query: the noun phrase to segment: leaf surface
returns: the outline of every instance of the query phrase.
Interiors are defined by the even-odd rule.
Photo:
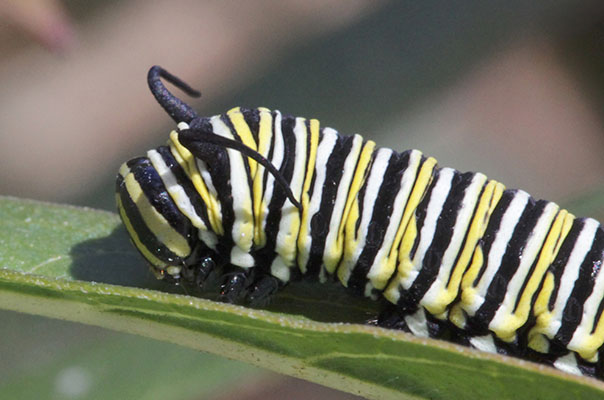
[[[168,286],[154,279],[130,243],[116,215],[101,211],[0,197],[0,308],[79,322],[149,337],[232,358],[373,399],[472,399],[495,398],[524,399],[603,398],[604,384],[595,380],[566,374],[549,368],[514,359],[480,352],[441,341],[417,338],[405,333],[358,324],[376,315],[376,303],[350,297],[338,285],[294,284],[283,291],[267,309],[252,309],[184,295],[179,288]]]

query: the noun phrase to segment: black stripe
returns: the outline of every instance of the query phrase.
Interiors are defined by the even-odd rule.
[[[588,297],[592,294],[597,276],[594,272],[594,265],[599,265],[602,261],[602,254],[604,250],[604,233],[601,227],[598,227],[593,244],[588,254],[581,264],[578,278],[575,282],[574,287],[564,309],[562,317],[562,324],[554,339],[558,343],[567,346],[571,339],[582,318],[584,305]]]
[[[468,225],[458,252],[453,263],[451,272],[447,278],[447,281],[445,287],[447,287],[451,284],[451,280],[453,276],[454,267],[455,268],[459,262],[464,249],[467,245],[468,238],[470,229],[474,220],[476,217],[476,213],[480,204],[481,199],[484,193],[489,182],[487,180],[483,185],[479,193],[476,198],[475,208],[474,209],[472,215],[469,220]],[[466,265],[462,266],[465,272],[471,263],[473,257],[470,257]],[[485,215],[483,218],[484,223],[489,216]],[[473,254],[475,247],[474,247],[471,254]]]
[[[138,208],[131,198],[129,194],[122,176],[118,175],[116,183],[116,191],[119,196],[125,213],[132,227],[137,234],[141,243],[147,248],[147,250],[159,259],[170,265],[173,265],[182,263],[182,259],[172,252],[164,245],[160,242],[147,226],[139,212]],[[137,246],[135,246],[140,253],[144,256]]]
[[[530,196],[528,202],[515,228],[497,271],[487,290],[485,300],[471,320],[473,328],[479,331],[486,331],[490,322],[501,305],[507,292],[508,284],[516,272],[522,259],[525,246],[545,208],[548,202],[543,200],[536,201]]]
[[[361,187],[357,195],[357,199],[359,209],[359,213],[358,218],[355,224],[354,233],[354,239],[356,242],[359,238],[358,232],[363,217],[364,211],[364,198],[366,193],[367,183],[366,181]],[[373,162],[378,151],[374,151],[372,155],[371,165],[373,165]],[[370,166],[369,170],[372,168]],[[360,233],[363,234],[365,233]]]
[[[273,192],[269,202],[265,228],[266,244],[263,248],[259,250],[255,256],[262,261],[259,265],[264,270],[261,272],[267,272],[272,262],[276,256],[276,242],[279,231],[279,227],[282,215],[281,210],[287,197],[285,193],[275,180],[273,183]],[[294,171],[295,157],[295,147],[296,139],[293,130],[295,123],[295,118],[290,115],[281,115],[281,127],[283,142],[283,147],[284,157],[279,170],[287,182],[291,183]],[[273,111],[273,136],[276,135],[277,112]],[[268,172],[265,169],[265,184]],[[271,148],[271,157],[274,150]],[[277,141],[274,137],[273,144]]]
[[[582,218],[574,220],[571,228],[554,260],[548,269],[549,272],[553,273],[554,279],[554,285],[548,305],[548,310],[552,311],[554,307],[557,295],[561,285],[561,279],[572,252],[577,243],[577,239],[585,227],[585,219]]]
[[[306,146],[306,162],[304,166],[305,175],[303,181],[300,194],[296,193],[295,195],[299,197],[300,202],[302,199],[302,194],[304,191],[304,185],[308,177],[308,173],[312,174],[311,179],[314,178],[314,164],[310,165],[311,160],[312,140],[312,136],[310,120],[305,120],[305,127],[307,135],[306,136],[307,141]],[[315,157],[314,163],[316,164],[316,152]]]
[[[183,214],[180,211],[169,195],[159,175],[148,158],[139,158],[137,162],[130,167],[133,176],[140,186],[143,193],[155,210],[163,216],[171,227],[182,236],[188,240],[190,246],[192,247],[193,237],[194,231],[189,219]]]
[[[407,292],[410,301],[416,304],[421,300],[435,281],[441,266],[442,258],[451,241],[458,215],[462,208],[465,195],[468,188],[471,184],[475,174],[470,172],[462,174],[455,170],[449,193],[437,220],[437,224],[432,242],[427,250],[417,277]]]
[[[474,287],[481,279],[486,269],[488,257],[491,247],[500,229],[502,220],[513,199],[515,198],[518,191],[516,190],[505,190],[502,195],[492,214],[484,234],[483,235],[478,244],[482,249],[483,257],[483,262],[475,279],[472,283]]]
[[[553,223],[558,216],[560,212],[557,212],[549,226],[548,226],[542,243],[535,259],[525,277],[520,289],[519,294],[516,299],[514,306],[513,313],[517,310],[519,304],[523,293],[524,292],[529,281],[534,273],[540,258],[541,254],[543,250],[543,246],[552,228]],[[535,291],[530,301],[530,309],[532,309],[536,298],[539,291]],[[545,271],[540,278],[539,285],[540,285],[545,275]]]
[[[359,293],[363,293],[367,280],[367,275],[376,256],[382,246],[387,229],[394,207],[394,201],[400,188],[402,176],[409,165],[410,152],[400,154],[393,152],[390,156],[387,167],[374,204],[372,205],[373,211],[367,230],[365,243],[358,260],[352,271],[347,285],[353,290]],[[375,153],[377,157],[377,150]]]
[[[325,240],[329,230],[329,226],[333,212],[334,205],[342,176],[344,172],[343,168],[347,157],[350,153],[353,145],[354,136],[342,136],[338,134],[335,145],[328,159],[326,167],[326,175],[320,204],[319,211],[311,217],[310,225],[311,241],[311,247],[308,261],[306,274],[312,276],[318,275],[323,261],[323,255],[325,247]]]
[[[250,130],[253,136],[256,143],[260,142],[259,141],[259,132],[260,112],[258,109],[254,109],[240,108],[240,110],[243,115],[244,119]]]
[[[231,233],[234,221],[234,217],[231,188],[230,182],[231,178],[231,173],[229,159],[226,149],[218,146],[197,141],[189,140],[191,146],[186,148],[200,159],[205,162],[213,184],[216,190],[218,199],[221,205],[222,225],[225,233]],[[218,237],[219,241],[217,251],[222,254],[229,254],[233,244],[232,235],[226,234]],[[196,128],[208,132],[213,132],[212,124],[208,118],[196,120]]]
[[[273,160],[275,148],[275,131],[274,127],[276,114],[274,111],[271,115],[271,129],[270,138],[269,149],[268,153],[266,157],[274,166]],[[265,168],[263,172],[263,181],[262,190],[263,196],[266,191],[267,187],[267,181],[269,176],[272,176],[269,171]]]
[[[596,330],[601,316],[604,309],[604,301],[601,300],[593,320],[594,322],[592,329],[589,334],[594,334]],[[596,267],[596,263],[594,263],[594,270],[591,274],[597,274],[601,273],[602,257],[601,257],[599,262]],[[597,272],[594,271],[597,268]]]
[[[318,147],[321,142],[322,142],[324,135],[323,131],[324,129],[323,128],[319,128],[318,142],[315,159],[315,165],[310,166],[308,167],[313,169],[313,173],[308,193],[309,200],[311,199],[314,192],[314,189],[316,177],[316,162],[317,162],[316,158],[318,155]]]
[[[164,162],[174,176],[177,182],[183,189],[185,193],[192,205],[195,211],[209,229],[212,227],[209,220],[207,207],[201,198],[200,194],[199,194],[181,166],[178,163],[167,146],[162,146],[155,149],[161,156]]]
[[[421,233],[427,213],[428,206],[434,189],[439,179],[440,175],[440,168],[433,168],[432,175],[428,186],[425,190],[425,194],[415,210],[415,220],[417,233],[412,247],[408,257],[411,259],[413,259],[417,250],[421,237]]]
[[[249,164],[250,160],[247,156],[237,151],[237,156],[242,158],[243,162],[246,173],[247,180],[247,184],[249,189],[251,204],[251,210],[249,210],[252,215],[252,220],[255,220],[253,198],[252,187],[253,189],[253,182],[251,174],[251,169]],[[230,118],[227,114],[222,114],[221,119],[229,129],[234,139],[239,142],[243,143],[243,141],[237,132]],[[231,193],[233,193],[233,184],[238,186],[244,184],[244,182],[230,182],[231,186]]]

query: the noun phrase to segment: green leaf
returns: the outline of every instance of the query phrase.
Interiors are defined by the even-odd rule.
[[[41,203],[10,198],[0,198],[0,308],[90,324],[170,342],[239,360],[373,399],[453,399],[512,398],[516,399],[603,398],[604,384],[596,380],[573,376],[518,360],[480,352],[443,342],[419,338],[400,332],[351,323],[361,322],[376,315],[375,304],[366,300],[348,297],[339,286],[311,285],[292,285],[276,298],[269,311],[224,304],[181,294],[179,290],[152,279],[141,259],[131,247],[118,219],[114,214],[87,209]]]

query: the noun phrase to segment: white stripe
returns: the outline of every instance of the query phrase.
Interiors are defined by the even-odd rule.
[[[213,198],[217,198],[217,192],[214,186],[209,172],[207,166],[205,162],[197,158],[195,158],[196,165],[199,172],[208,190],[211,194]],[[189,125],[184,122],[178,122],[177,127],[180,131],[184,130],[189,129]],[[220,208],[219,209],[218,212],[220,212]],[[220,203],[218,206],[220,207]]]
[[[156,170],[160,176],[168,192],[180,211],[185,215],[198,230],[199,238],[210,248],[216,250],[217,238],[213,232],[209,231],[203,220],[197,213],[189,198],[183,188],[178,182],[176,178],[164,161],[162,156],[155,150],[149,150],[147,155]]]
[[[491,246],[487,259],[486,269],[476,287],[476,293],[471,304],[463,309],[472,317],[484,302],[488,288],[501,266],[501,262],[507,248],[507,246],[512,237],[515,228],[529,200],[529,195],[523,191],[517,191],[504,214],[500,224],[500,227]]]
[[[323,136],[318,146],[315,167],[315,180],[312,195],[308,207],[307,230],[309,238],[306,247],[298,249],[299,253],[299,266],[302,272],[305,273],[312,245],[311,234],[311,221],[313,217],[319,210],[321,202],[323,189],[327,172],[327,162],[337,141],[338,135],[336,131],[330,128],[323,129]]]
[[[333,274],[342,256],[342,248],[341,243],[343,239],[340,234],[339,230],[348,196],[352,179],[353,178],[363,143],[363,139],[360,135],[356,134],[353,139],[353,143],[342,168],[343,172],[339,183],[337,186],[337,191],[330,220],[329,229],[325,241],[322,269],[326,267],[327,273]]]
[[[296,245],[300,222],[300,217],[299,210],[293,205],[289,199],[286,199],[281,210],[281,218],[279,222],[279,229],[276,240],[276,245],[275,250],[281,260],[277,262],[274,261],[271,266],[271,275],[278,277],[288,277],[282,281],[289,281],[289,268],[294,264],[296,256]],[[295,147],[294,168],[291,180],[289,186],[295,197],[299,198],[306,173],[307,139],[307,132],[304,118],[297,117],[295,121],[293,131],[295,138]]]
[[[371,283],[379,289],[382,289],[387,282],[382,275],[386,274],[391,276],[396,266],[392,264],[392,270],[383,270],[388,267],[387,260],[391,252],[393,243],[400,226],[402,217],[406,207],[410,193],[414,185],[421,152],[414,150],[409,153],[408,164],[401,178],[398,192],[394,200],[391,215],[388,222],[388,226],[381,245],[374,259],[371,267],[366,277],[373,282]]]
[[[540,253],[543,243],[550,229],[552,222],[559,210],[559,206],[551,202],[544,207],[543,211],[522,250],[519,256],[520,262],[516,271],[508,283],[506,292],[503,301],[499,306],[493,318],[489,324],[489,329],[497,333],[501,330],[512,330],[513,328],[509,326],[509,318],[514,311],[517,299],[522,294],[521,291],[525,282],[532,277],[529,274],[530,269]]]
[[[351,244],[353,248],[345,248],[345,257],[338,269],[343,269],[347,272],[342,281],[347,282],[356,263],[366,244],[366,235],[368,231],[369,223],[371,222],[378,194],[391,158],[394,151],[383,148],[378,150],[371,167],[368,179],[365,184],[366,186],[362,208],[362,216],[358,228],[355,233],[357,240],[345,240],[345,244]]]
[[[189,219],[196,228],[203,229],[207,229],[206,225],[197,213],[183,187],[178,183],[177,179],[169,168],[165,163],[162,156],[154,149],[147,152],[147,156],[151,162],[154,168],[160,176],[168,192],[180,211]]]
[[[273,154],[270,161],[277,170],[281,168],[284,158],[284,141],[281,127],[282,119],[280,111],[275,111],[275,116],[273,120],[273,149]],[[264,189],[263,202],[268,206],[272,198],[275,182],[274,176],[267,170],[265,171],[266,179],[266,184]],[[269,213],[267,211],[263,213],[262,225],[260,229],[265,230],[266,228],[267,218]]]
[[[487,179],[485,175],[476,172],[471,183],[466,189],[453,229],[453,234],[449,244],[443,255],[438,273],[437,278],[425,294],[420,303],[425,306],[433,306],[438,307],[440,304],[440,297],[446,288],[462,244],[464,240],[474,213],[475,207]]]
[[[576,351],[584,358],[591,358],[592,354],[587,354],[598,350],[602,345],[601,340],[598,346],[594,349],[595,343],[588,343],[598,336],[596,332],[592,333],[598,322],[596,318],[600,304],[601,304],[604,296],[604,275],[601,268],[604,254],[600,254],[596,262],[592,267],[592,280],[595,275],[595,282],[591,293],[585,302],[583,308],[583,312],[580,324],[575,331],[567,347],[568,349]]]
[[[251,191],[248,182],[248,177],[244,162],[243,156],[239,151],[231,149],[227,149],[228,156],[230,167],[230,181],[234,218],[232,230],[232,235],[235,245],[231,251],[231,263],[244,268],[249,268],[254,266],[254,258],[248,253],[251,249],[253,238],[253,217]],[[210,119],[214,133],[225,138],[234,139],[228,126],[221,120],[220,116],[215,116]]]
[[[420,240],[412,262],[412,267],[408,276],[401,280],[401,284],[406,291],[410,288],[417,277],[421,268],[425,254],[432,242],[435,232],[438,220],[443,208],[445,202],[450,192],[452,180],[456,171],[450,168],[442,168],[439,173],[437,180],[430,196],[423,225],[420,234]]]
[[[195,158],[197,168],[203,181],[212,197],[216,199],[219,199],[217,191],[213,183],[211,175],[206,162],[200,159]],[[220,215],[221,211],[221,204],[217,201],[218,209],[217,211]]]
[[[550,324],[545,328],[544,333],[550,338],[554,337],[561,327],[563,312],[577,280],[579,276],[581,265],[591,249],[599,223],[593,219],[586,219],[583,228],[578,236],[569,257],[560,280],[560,284],[551,314]]]

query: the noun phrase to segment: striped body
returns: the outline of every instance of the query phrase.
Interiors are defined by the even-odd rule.
[[[330,128],[321,128],[318,121],[284,115],[277,111],[235,108],[222,115],[195,120],[196,126],[240,142],[268,159],[281,173],[301,205],[301,211],[294,206],[264,167],[240,152],[215,146],[200,159],[181,143],[180,132],[190,127],[182,121],[170,135],[168,145],[149,151],[145,157],[133,159],[121,167],[117,183],[118,210],[137,248],[159,273],[192,280],[192,271],[203,255],[216,259],[217,263],[268,274],[285,283],[303,275],[323,280],[334,278],[356,293],[386,300],[401,318],[397,326],[421,336],[442,336],[484,350],[501,352],[551,364],[569,372],[603,377],[604,371],[599,353],[604,341],[603,317],[604,273],[599,273],[604,251],[604,232],[597,220],[577,218],[550,201],[536,200],[521,190],[506,190],[503,185],[479,173],[465,173],[437,166],[435,160],[414,149],[400,153],[377,146],[358,135],[344,136]]]

